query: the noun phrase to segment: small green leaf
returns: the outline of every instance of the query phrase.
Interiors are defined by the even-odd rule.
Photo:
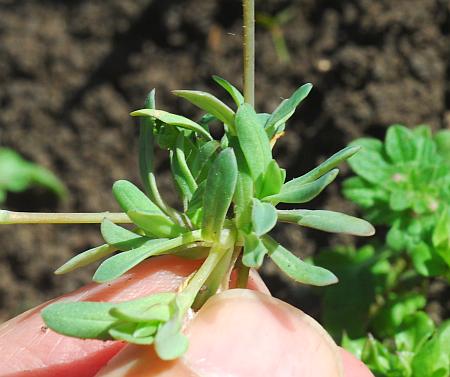
[[[153,172],[154,146],[154,138],[153,131],[156,125],[152,117],[142,117],[140,121],[139,140],[139,163],[140,175],[147,194],[151,195],[151,188],[149,180],[149,174]],[[155,89],[153,89],[148,95],[145,102],[144,107],[148,109],[155,109]]]
[[[181,132],[178,138],[176,147],[175,151],[171,151],[170,158],[172,174],[179,190],[182,196],[184,201],[188,202],[197,188],[197,184],[187,164],[185,155],[184,150],[184,136]]]
[[[238,173],[236,158],[232,149],[228,148],[219,154],[210,169],[206,183],[207,189],[204,196],[203,217],[202,236],[208,240],[218,240],[229,208],[235,191]]]
[[[121,321],[130,322],[166,322],[170,319],[172,312],[168,303],[169,302],[165,303],[160,302],[150,306],[144,310],[140,307],[138,311],[131,307],[116,307],[111,309],[109,313],[114,317]]]
[[[154,204],[146,195],[133,184],[131,182],[124,180],[120,180],[115,182],[112,189],[114,197],[124,212],[127,212],[131,210],[135,210],[152,211],[162,213],[159,207]]]
[[[107,282],[116,279],[135,266],[144,260],[152,256],[159,255],[166,253],[170,250],[185,244],[192,243],[200,240],[200,233],[195,231],[190,233],[186,233],[174,239],[157,239],[148,241],[138,248],[118,254],[104,261],[97,270],[94,275],[93,280],[100,283]]]
[[[55,274],[60,275],[70,272],[95,262],[108,256],[118,250],[114,247],[106,244],[100,246],[87,250],[77,255],[66,262],[60,267],[55,271]]]
[[[272,159],[272,154],[269,140],[262,126],[259,121],[255,112],[251,105],[245,104],[238,108],[235,119],[237,134],[240,146],[243,153],[253,179],[257,186],[262,184],[262,180],[268,166]]]
[[[212,136],[202,126],[191,120],[182,116],[170,113],[162,110],[146,109],[141,109],[131,113],[130,115],[135,116],[147,116],[155,118],[167,125],[174,126],[191,130],[203,136],[209,140],[213,140]]]
[[[289,99],[282,101],[280,105],[275,110],[267,121],[265,126],[267,130],[275,127],[281,123],[285,123],[292,115],[295,111],[296,107],[307,97],[312,88],[312,84],[308,83],[302,86],[295,91]]]
[[[285,177],[285,171],[279,167],[275,160],[271,160],[263,177],[263,181],[262,186],[258,195],[261,198],[279,193],[284,183]]]
[[[171,92],[178,96],[186,99],[198,107],[211,114],[231,128],[234,128],[234,111],[216,97],[208,93],[200,91],[188,90],[175,90]]]
[[[213,76],[214,81],[217,83],[229,93],[238,107],[242,105],[244,102],[244,98],[243,96],[238,89],[237,89],[231,84],[226,80],[218,76]]]
[[[263,201],[268,201],[275,205],[280,202],[287,203],[304,203],[310,201],[322,192],[336,177],[339,171],[338,169],[334,169],[313,182],[304,184],[293,184],[289,182],[282,186],[280,193],[263,198]]]
[[[299,225],[334,233],[341,233],[350,234],[358,236],[370,236],[374,234],[375,230],[371,224],[364,220],[338,212],[323,210],[278,210],[278,217],[279,221],[284,221],[298,224]]]
[[[268,251],[266,247],[259,237],[254,233],[244,234],[244,249],[243,253],[242,262],[245,266],[252,268],[258,268],[262,265],[264,257]]]
[[[206,188],[206,180],[200,184],[189,202],[186,214],[188,216],[192,223],[199,227],[200,227],[202,222],[203,216],[203,200]]]
[[[434,377],[445,377],[449,375],[450,371],[450,321],[448,320],[441,324],[435,335],[426,343],[421,348],[419,352],[415,354],[411,364],[412,365],[413,377],[431,376]]]
[[[148,240],[148,238],[135,233],[128,230],[120,226],[115,224],[108,219],[104,219],[101,225],[101,232],[103,237],[108,244],[120,250],[125,251],[136,248],[140,246]]]
[[[135,337],[134,332],[137,325],[125,323],[127,324],[120,324],[108,330],[110,337],[116,340],[124,341],[128,343],[140,345],[151,345],[154,341],[154,336],[140,337]]]
[[[213,140],[202,145],[198,150],[198,152],[193,160],[191,166],[190,164],[190,169],[194,178],[198,181],[203,176],[205,171],[207,170],[206,167],[208,167],[212,161],[214,155],[218,149],[220,145],[217,141]]]
[[[434,139],[435,142],[437,146],[439,154],[447,161],[450,161],[450,130],[441,130],[435,134]]]
[[[358,152],[362,148],[359,146],[348,146],[333,155],[314,169],[305,174],[286,183],[286,185],[293,185],[304,184],[312,182],[330,171],[338,166],[342,162],[348,159]]]
[[[111,316],[110,312],[112,308],[131,309],[137,311],[141,311],[158,303],[167,303],[174,299],[175,293],[160,293],[134,300],[120,303],[92,302],[58,302],[45,307],[41,313],[43,319],[47,326],[53,330],[61,334],[81,338],[89,338],[106,340],[110,338],[108,331],[117,321],[116,317]]]
[[[414,136],[412,132],[404,126],[398,125],[394,125],[389,127],[386,135],[385,142],[385,148],[388,155],[393,162],[405,162],[414,160],[416,151],[415,152]]]
[[[426,313],[419,311],[408,316],[404,319],[399,330],[395,335],[395,341],[398,351],[407,351],[414,352],[418,351],[425,341],[433,334],[435,327],[433,321]]]
[[[254,232],[257,236],[261,236],[267,233],[276,225],[277,219],[277,211],[274,206],[269,203],[263,203],[254,197],[252,208],[252,223]]]
[[[133,210],[126,213],[132,221],[147,234],[157,238],[172,238],[186,232],[186,229],[177,224],[174,223],[171,219],[164,215],[158,213],[145,211]]]
[[[264,244],[268,250],[268,254],[274,263],[285,273],[294,280],[301,283],[318,286],[323,286],[337,283],[338,279],[333,273],[323,268],[309,264],[304,262],[282,246],[278,244],[275,240],[268,236],[264,236],[263,239]]]
[[[174,301],[175,313],[171,319],[159,328],[158,332],[155,338],[155,350],[158,356],[163,360],[173,360],[183,355],[187,351],[188,345],[188,340],[186,336],[181,333],[182,325],[182,315],[175,299]]]
[[[446,269],[446,264],[442,258],[426,243],[423,241],[410,248],[409,252],[413,263],[414,267],[419,274],[429,277],[433,276],[437,276],[445,273]]]
[[[432,241],[434,246],[437,247],[442,245],[446,245],[450,248],[450,212],[448,209],[444,209],[440,215],[432,235]]]

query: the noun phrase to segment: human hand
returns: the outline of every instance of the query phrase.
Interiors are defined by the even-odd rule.
[[[131,377],[156,376],[206,376],[210,377],[233,376],[321,376],[368,377],[372,375],[364,365],[351,355],[334,345],[330,337],[314,320],[295,308],[268,295],[267,289],[257,273],[250,275],[249,288],[253,290],[233,290],[224,292],[212,298],[187,324],[186,330],[190,343],[188,353],[178,360],[167,362],[158,359],[150,347],[126,346],[121,342],[76,339],[62,336],[46,328],[39,314],[44,304],[0,325],[0,377],[6,377],[93,377],[99,372],[98,377],[127,376]],[[199,263],[169,256],[150,259],[110,284],[90,284],[57,300],[121,301],[163,291],[175,291],[186,277],[197,268]]]

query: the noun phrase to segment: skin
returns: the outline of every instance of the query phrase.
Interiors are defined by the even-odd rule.
[[[360,361],[337,347],[319,324],[299,310],[281,301],[271,297],[266,287],[257,274],[252,272],[247,290],[237,289],[224,292],[210,299],[205,305],[186,325],[185,331],[191,343],[186,356],[171,362],[160,361],[150,347],[139,347],[111,341],[82,340],[61,336],[46,328],[39,315],[46,303],[0,325],[0,377],[48,377],[115,377],[167,376],[236,377],[253,375],[264,376],[323,376],[368,377],[372,375]],[[163,256],[146,261],[110,284],[91,284],[55,300],[111,301],[118,302],[161,291],[175,291],[186,277],[200,264],[171,256]]]

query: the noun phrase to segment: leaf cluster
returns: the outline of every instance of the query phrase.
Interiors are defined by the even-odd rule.
[[[245,103],[242,94],[232,85],[221,77],[213,78],[229,95],[235,106],[230,107],[211,94],[193,90],[178,90],[173,93],[200,108],[205,113],[199,120],[192,120],[183,116],[156,109],[154,90],[148,95],[144,108],[130,113],[140,119],[140,146],[139,165],[144,191],[128,181],[120,180],[113,185],[113,196],[133,224],[131,230],[105,219],[101,225],[101,233],[106,243],[78,255],[59,268],[56,272],[62,274],[105,258],[94,274],[93,280],[100,283],[116,279],[144,260],[157,255],[172,254],[188,258],[205,259],[202,265],[186,282],[177,294],[168,302],[157,302],[158,308],[162,305],[167,315],[158,322],[144,314],[149,311],[153,313],[154,305],[143,308],[140,301],[115,305],[94,303],[66,303],[51,305],[44,312],[44,320],[52,329],[71,336],[120,339],[135,343],[154,342],[159,356],[165,360],[180,356],[188,345],[181,331],[182,319],[190,307],[197,309],[222,286],[226,288],[236,260],[241,267],[241,276],[248,272],[248,268],[260,268],[266,255],[291,278],[302,283],[320,286],[336,283],[337,278],[331,271],[302,261],[272,238],[269,233],[278,222],[288,222],[329,232],[346,233],[365,236],[375,233],[373,227],[366,221],[332,211],[298,209],[280,210],[275,207],[280,203],[303,204],[315,198],[333,181],[338,173],[337,165],[357,152],[359,147],[348,147],[338,152],[316,168],[297,178],[286,180],[286,173],[273,158],[272,149],[276,141],[284,132],[288,120],[313,87],[309,84],[303,85],[277,107],[272,114],[258,113],[250,105]],[[180,197],[182,210],[172,208],[164,201],[157,187],[153,163],[155,145],[169,152],[172,175]],[[220,127],[223,135],[220,139],[214,139],[212,127]],[[82,327],[94,329],[86,334]],[[95,313],[103,313],[98,321]],[[140,316],[149,320],[139,321]],[[75,321],[74,316],[84,320]]]
[[[412,130],[400,125],[393,125],[388,130],[384,142],[373,138],[365,138],[357,140],[352,144],[363,148],[359,154],[349,160],[349,164],[358,176],[347,179],[344,183],[343,195],[362,207],[368,219],[375,223],[390,226],[386,241],[392,249],[399,252],[406,251],[410,257],[416,270],[424,276],[448,275],[450,262],[450,131],[446,130],[440,131],[433,135],[428,126],[421,126]]]
[[[33,186],[39,186],[47,189],[51,191],[61,198],[66,197],[66,189],[61,181],[52,173],[48,170],[38,165],[25,160],[18,153],[11,149],[7,148],[0,148],[0,204],[6,200],[7,192],[22,192]]]

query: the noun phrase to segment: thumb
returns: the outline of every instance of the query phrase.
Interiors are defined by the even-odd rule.
[[[113,356],[123,347],[124,343],[120,342],[76,339],[60,335],[46,328],[40,316],[40,311],[50,303],[46,303],[0,325],[0,377],[92,377]],[[149,259],[132,270],[109,284],[90,284],[76,291],[61,297],[57,301],[69,300],[74,301],[113,301],[118,302],[136,298],[153,293],[160,292],[175,291],[187,276],[200,266],[201,261],[191,261],[172,256],[162,256]],[[258,275],[252,271],[248,286],[260,290],[267,290]]]
[[[202,376],[225,377],[272,376],[333,377],[344,376],[341,351],[321,326],[306,314],[284,302],[261,293],[238,289],[221,293],[211,298],[188,325],[186,330],[190,343],[188,351],[182,358],[170,362],[159,360],[151,347],[129,346],[117,355],[96,377],[156,377],[175,376],[180,377]],[[364,366],[346,368],[346,375],[363,377],[371,375]]]

